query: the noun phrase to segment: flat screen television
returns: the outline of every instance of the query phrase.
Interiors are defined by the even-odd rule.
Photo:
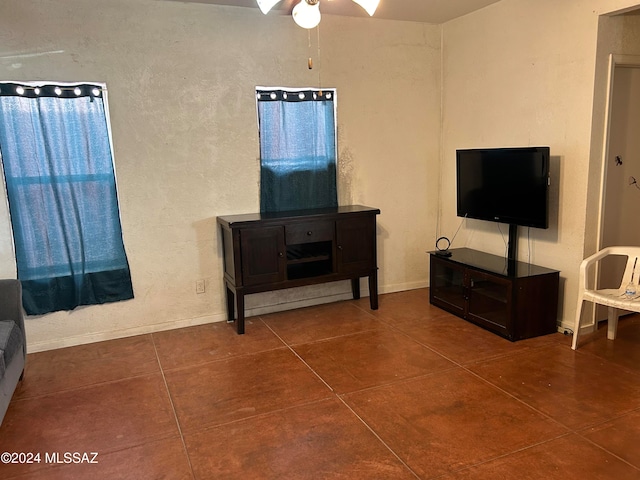
[[[468,149],[457,150],[456,161],[457,183],[457,216],[544,229],[548,228],[548,211],[549,161],[550,151],[549,147],[521,147],[515,148]]]

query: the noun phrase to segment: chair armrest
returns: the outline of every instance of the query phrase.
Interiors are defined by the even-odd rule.
[[[587,285],[589,269],[592,265],[598,262],[609,255],[623,256],[627,258],[630,263],[634,256],[637,258],[640,254],[638,247],[620,246],[610,246],[605,248],[586,258],[581,263],[579,273],[579,287],[580,291],[584,290]],[[628,263],[622,281],[624,282],[628,282],[631,275],[630,265]]]
[[[611,250],[614,248],[610,247],[607,247],[603,249],[584,259],[581,263],[580,267],[581,271],[585,270],[591,265],[605,257],[611,254],[617,254]]]
[[[604,258],[609,255],[621,254],[625,254],[616,247],[606,247],[601,250],[597,252],[586,258],[581,262],[579,272],[579,291],[587,290],[588,280],[588,269],[593,265]]]

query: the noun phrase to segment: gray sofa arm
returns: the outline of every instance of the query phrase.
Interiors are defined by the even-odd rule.
[[[24,316],[22,302],[22,290],[20,281],[16,279],[0,279],[0,320],[13,320],[21,330],[24,338],[26,339],[26,335],[24,323]],[[26,344],[24,350],[26,356]]]

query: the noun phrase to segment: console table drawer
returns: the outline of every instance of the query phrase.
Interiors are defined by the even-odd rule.
[[[285,240],[287,245],[300,244],[327,241],[332,241],[334,237],[334,222],[330,221],[315,221],[289,225],[285,226]]]

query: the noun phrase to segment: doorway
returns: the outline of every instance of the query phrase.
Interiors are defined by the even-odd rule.
[[[602,200],[599,249],[609,246],[620,245],[640,245],[640,231],[637,222],[640,203],[640,56],[611,56],[610,71],[609,111],[603,170],[603,195]],[[617,288],[625,266],[625,258],[614,258],[600,266],[599,279],[599,288]],[[600,309],[597,314],[597,320],[606,319],[606,309]]]

